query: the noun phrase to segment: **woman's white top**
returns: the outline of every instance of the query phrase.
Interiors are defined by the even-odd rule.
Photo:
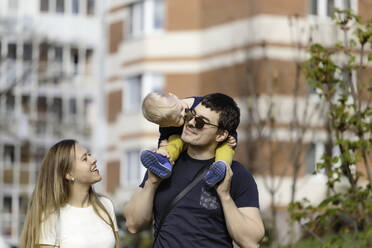
[[[61,237],[60,246],[62,248],[111,248],[115,247],[115,237],[113,232],[111,226],[104,222],[94,211],[93,207],[91,206],[84,208],[73,207],[73,206],[67,204],[65,207],[61,208],[59,219],[56,213],[48,217],[41,225],[40,244],[51,245],[56,245],[57,235]],[[104,197],[99,198],[103,204],[113,220],[116,232],[118,230],[112,202],[108,199]],[[59,220],[60,222],[60,231],[57,230]],[[101,215],[105,218],[105,213]]]

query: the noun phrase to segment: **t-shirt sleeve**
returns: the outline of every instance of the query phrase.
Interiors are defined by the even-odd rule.
[[[51,245],[55,245],[57,242],[57,223],[58,217],[57,219],[57,214],[51,214],[51,215],[46,218],[46,219],[42,221],[41,225],[39,241],[39,244]]]
[[[102,203],[103,204],[110,215],[111,218],[113,222],[115,231],[118,231],[118,228],[115,213],[112,201],[109,199],[105,197],[100,197],[100,199]]]
[[[259,208],[259,199],[257,185],[252,175],[248,171],[248,170],[238,163],[234,161],[231,167],[233,171],[233,176],[231,184],[231,194],[234,201],[238,208],[243,207],[255,207]]]

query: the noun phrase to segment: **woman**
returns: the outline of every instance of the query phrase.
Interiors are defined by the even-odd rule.
[[[96,161],[87,151],[74,140],[63,140],[50,148],[43,161],[32,197],[26,218],[21,238],[21,248],[46,247],[67,247],[72,248],[77,247],[82,248],[87,247],[108,248],[119,247],[116,222],[112,203],[109,199],[97,195],[91,186],[102,179],[97,168]]]

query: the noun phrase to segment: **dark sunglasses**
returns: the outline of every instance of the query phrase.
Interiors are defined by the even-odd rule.
[[[185,122],[189,122],[190,121],[194,118],[195,118],[195,128],[200,129],[201,129],[205,126],[203,125],[208,125],[213,126],[219,128],[219,126],[211,123],[206,122],[201,116],[197,116],[195,110],[187,109],[185,109]]]

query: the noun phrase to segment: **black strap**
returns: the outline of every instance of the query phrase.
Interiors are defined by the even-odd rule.
[[[180,200],[192,189],[200,182],[206,173],[209,168],[209,166],[204,167],[206,168],[201,169],[190,183],[176,196],[168,206],[168,207],[161,218],[158,226],[155,230],[154,237],[155,237],[154,244],[158,236],[160,230],[162,226],[166,216],[168,215],[171,210],[175,207],[176,203]]]

